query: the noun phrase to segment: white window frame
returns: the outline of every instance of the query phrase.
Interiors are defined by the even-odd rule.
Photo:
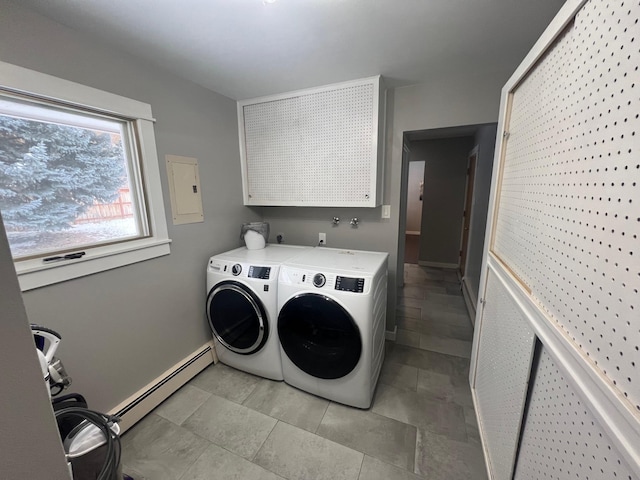
[[[69,106],[128,119],[134,124],[137,135],[138,158],[142,187],[144,191],[150,232],[148,237],[106,245],[82,248],[86,252],[83,258],[43,265],[42,257],[14,262],[22,292],[166,255],[170,253],[170,241],[167,228],[153,124],[155,120],[152,115],[151,106],[141,102],[0,61],[0,92],[17,93]]]

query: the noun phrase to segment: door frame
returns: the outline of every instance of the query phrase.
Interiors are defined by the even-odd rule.
[[[471,238],[471,228],[473,216],[473,208],[474,202],[473,196],[475,188],[475,174],[477,165],[479,145],[475,145],[468,155],[467,172],[464,207],[463,214],[460,248],[459,269],[461,278],[464,278],[466,271],[466,265],[468,260],[469,244],[469,238]]]

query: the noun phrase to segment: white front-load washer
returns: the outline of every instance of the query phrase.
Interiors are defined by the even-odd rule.
[[[207,290],[206,313],[213,336],[217,356],[222,363],[250,373],[274,380],[283,380],[283,376],[276,328],[277,314],[277,288],[280,265],[286,260],[302,253],[311,247],[268,245],[264,249],[252,250],[243,247],[211,257],[207,267]]]
[[[334,249],[319,247],[307,251],[281,265],[278,289],[278,331],[284,379],[286,383],[313,394],[348,405],[361,408],[370,407],[384,357],[384,341],[387,295],[387,253]]]

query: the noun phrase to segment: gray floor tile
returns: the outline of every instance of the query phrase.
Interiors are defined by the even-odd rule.
[[[420,480],[420,477],[408,471],[385,463],[375,458],[365,455],[364,461],[362,467],[359,478],[359,480]]]
[[[178,425],[180,425],[204,403],[212,394],[195,387],[187,384],[166,400],[154,410],[154,413]]]
[[[393,363],[408,365],[427,370],[452,376],[467,378],[469,373],[469,360],[461,357],[453,356],[431,351],[418,349],[396,344],[387,353],[387,360]]]
[[[283,480],[281,477],[224,449],[215,445],[210,445],[209,447],[186,472],[181,480]]]
[[[398,294],[400,298],[409,298],[424,299],[425,290],[424,287],[407,284],[403,287],[398,289]]]
[[[420,347],[420,333],[404,329],[398,328],[396,335],[396,343],[402,345],[418,348]]]
[[[398,389],[384,384],[379,384],[371,411],[375,413],[428,430],[455,440],[466,441],[467,437],[463,407],[454,403],[445,402],[435,399],[431,395]]]
[[[400,297],[398,301],[398,306],[404,307],[408,307],[421,308],[424,301],[424,299],[423,298],[401,297]]]
[[[288,385],[283,382],[277,382],[263,379],[244,403],[245,406],[295,426],[302,428],[311,432],[315,432],[329,404],[329,401],[304,392]]]
[[[413,265],[407,268],[405,264],[405,276],[409,281],[418,282],[423,280],[444,281],[445,275],[442,270],[430,267],[425,267],[417,265]]]
[[[455,441],[443,436],[434,434],[431,432],[419,429],[416,451],[416,463],[415,472],[429,479],[486,480],[487,476],[482,449],[480,444]]]
[[[440,293],[426,292],[425,297],[423,301],[423,306],[439,306],[442,308],[447,308],[458,311],[466,312],[466,306],[462,297],[462,296],[453,295],[449,295]]]
[[[290,480],[354,480],[358,478],[363,459],[363,454],[298,428],[279,421],[255,457],[254,462]]]
[[[253,457],[276,424],[276,420],[263,414],[215,395],[212,395],[202,406],[182,424],[185,428],[238,455],[249,459]]]
[[[182,427],[151,413],[125,434],[122,438],[122,463],[127,466],[126,471],[136,474],[136,478],[155,480],[178,480],[197,458],[206,450],[210,443]]]
[[[381,371],[379,382],[402,389],[406,389],[416,391],[417,387],[418,369],[412,366],[397,364],[390,362],[385,359]]]
[[[475,411],[472,405],[471,407],[464,406],[464,412],[466,425],[469,442],[480,443],[481,439]]]
[[[443,278],[445,282],[458,282],[459,278],[458,271],[453,269],[443,270]]]
[[[396,310],[397,314],[404,317],[410,318],[421,319],[421,309],[418,307],[403,306],[399,305]]]
[[[457,320],[453,323],[449,323],[445,320],[439,321],[432,318],[417,319],[397,317],[397,321],[398,329],[402,329],[425,334],[452,338],[460,340],[469,341],[473,340],[473,329],[470,322],[465,321],[466,324],[460,325]]]
[[[462,296],[462,292],[461,285],[459,282],[448,282],[444,284],[444,289],[445,287],[446,294],[451,295]]]
[[[261,378],[235,369],[227,366],[221,363],[217,364],[210,366],[189,382],[189,384],[237,403],[242,403],[249,395],[253,390]]]
[[[426,393],[436,399],[448,402],[453,402],[466,408],[473,406],[470,388],[468,384],[468,379],[446,375],[430,371],[420,369],[418,373],[418,378],[417,391],[421,393]]]
[[[416,427],[370,412],[332,403],[327,410],[318,429],[317,434],[321,436],[407,470],[412,470],[414,463],[416,432]]]
[[[471,357],[472,342],[434,335],[430,335],[420,334],[419,341],[419,348],[446,354],[470,359]]]

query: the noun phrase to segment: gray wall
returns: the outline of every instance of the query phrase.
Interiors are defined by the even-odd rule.
[[[89,39],[63,26],[5,0],[0,0],[0,60],[43,72],[149,103],[157,120],[155,128],[169,232],[172,241],[171,255],[24,293],[24,300],[29,320],[58,330],[64,338],[58,352],[74,381],[71,390],[85,393],[91,406],[99,410],[109,410],[209,340],[210,335],[204,314],[206,261],[210,255],[238,246],[241,222],[261,220],[258,214],[242,206],[241,183],[236,110],[234,101],[150,66],[140,60]],[[205,223],[173,227],[172,223],[164,157],[167,153],[199,158]]]
[[[469,247],[464,280],[472,297],[472,301],[476,303],[478,293],[482,264],[482,260],[491,183],[496,138],[497,124],[493,124],[480,127],[475,136],[475,143],[478,147],[475,178],[470,230]]]
[[[407,200],[407,223],[405,229],[407,231],[415,231],[420,232],[421,228],[423,202],[421,198],[421,193],[420,185],[424,180],[425,164],[424,160],[420,161],[414,161],[410,158],[408,177]]]
[[[0,390],[0,406],[3,411],[0,415],[0,449],[2,460],[0,460],[0,477],[9,479],[56,480],[70,479],[59,434],[34,346],[33,337],[30,330],[3,224],[0,220],[0,326],[0,365],[2,365],[2,386]]]
[[[468,155],[473,146],[473,137],[458,137],[445,139],[417,141],[411,143],[411,160],[425,160],[424,189],[419,261],[433,263],[458,265],[465,195]]]

